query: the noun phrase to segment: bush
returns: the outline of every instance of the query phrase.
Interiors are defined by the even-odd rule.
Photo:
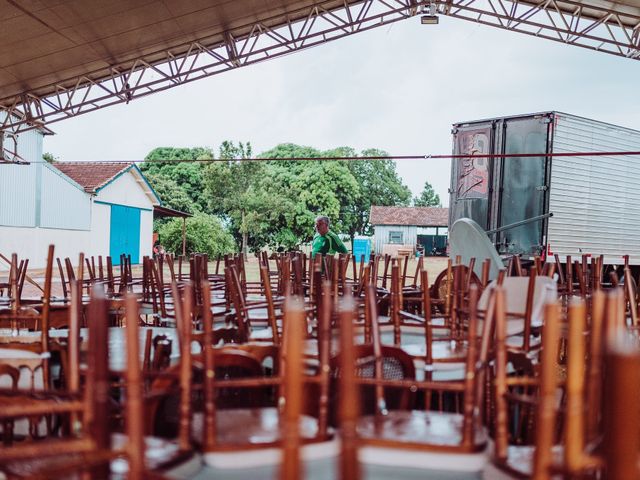
[[[202,213],[197,213],[192,217],[186,220],[186,253],[205,253],[212,257],[233,252],[237,249],[234,240],[230,233],[224,228],[218,217]],[[175,218],[160,226],[158,233],[160,242],[167,252],[182,253],[182,235],[183,219]]]
[[[298,238],[291,230],[287,228],[283,228],[274,234],[272,238],[271,247],[275,249],[281,248],[286,251],[297,250],[299,246],[300,242]]]

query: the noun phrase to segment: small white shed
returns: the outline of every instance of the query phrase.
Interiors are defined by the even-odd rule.
[[[160,200],[136,165],[129,163],[115,163],[81,162],[49,164],[42,159],[42,131],[30,130],[17,136],[17,154],[26,164],[0,164],[0,271],[8,268],[6,260],[13,253],[30,260],[30,267],[40,268],[45,265],[48,244],[55,244],[57,258],[70,257],[75,265],[80,251],[89,256],[111,255],[117,264],[121,253],[131,255],[133,264],[140,262],[145,255],[151,255],[153,246],[153,208],[160,205]]]
[[[151,255],[153,244],[153,208],[160,205],[159,198],[138,167],[131,163],[65,162],[53,164],[60,171],[79,185],[91,198],[91,247],[85,253],[92,255],[110,255],[117,265],[121,254],[131,255],[132,264],[140,263],[145,255]]]
[[[417,246],[422,246],[427,254],[446,245],[448,218],[448,208],[432,207],[416,207],[372,206],[369,220],[374,228],[375,253],[397,256],[399,251],[414,252]]]

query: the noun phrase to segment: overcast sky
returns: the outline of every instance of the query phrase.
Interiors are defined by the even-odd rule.
[[[57,135],[45,139],[44,149],[62,160],[141,160],[151,149],[161,146],[191,147],[208,146],[215,150],[223,140],[250,141],[256,154],[285,141],[324,149],[348,145],[358,150],[375,147],[400,156],[451,153],[451,123],[497,116],[555,110],[640,129],[640,112],[638,97],[640,62],[440,16],[440,25],[421,25],[419,17],[382,27],[264,63],[232,71],[120,105],[50,125]],[[448,205],[449,161],[398,161],[398,171],[415,195],[420,192],[426,179],[434,185],[444,204]]]

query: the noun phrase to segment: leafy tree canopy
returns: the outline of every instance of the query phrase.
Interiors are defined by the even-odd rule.
[[[173,163],[162,160],[213,158],[213,152],[207,148],[179,149],[175,148],[157,148],[150,152],[142,168],[165,203],[172,208],[194,212],[200,211],[219,216],[237,243],[247,249],[258,250],[268,245],[274,248],[291,249],[312,238],[315,217],[320,214],[330,216],[333,231],[351,235],[370,233],[369,214],[372,205],[408,205],[411,200],[411,193],[398,176],[395,164],[384,151],[375,149],[364,150],[359,153],[351,147],[340,147],[324,151],[291,143],[281,144],[259,155],[267,162],[252,162],[240,161],[253,156],[251,144],[226,141],[219,146],[218,162],[204,163]],[[332,157],[353,158],[353,160],[294,161],[280,160],[287,158],[328,158]],[[359,160],[358,157],[384,157],[380,160]]]
[[[191,197],[187,193],[186,189],[180,185],[172,178],[161,173],[148,173],[144,176],[147,178],[162,201],[163,205],[173,209],[189,213],[194,213],[200,210],[199,205],[195,203]]]
[[[186,220],[186,253],[205,253],[212,257],[235,251],[235,243],[233,237],[226,231],[217,217],[199,212],[192,217]],[[160,242],[168,252],[173,252],[180,255],[182,251],[182,234],[183,220],[178,218],[174,218],[159,227],[159,238]]]
[[[187,148],[159,147],[151,151],[147,156],[144,163],[139,168],[147,175],[151,174],[157,179],[158,175],[172,180],[184,190],[196,209],[206,211],[208,202],[203,193],[203,172],[205,167],[203,163],[193,162],[193,160],[205,160],[214,158],[212,149],[203,147]],[[156,190],[156,185],[152,181],[152,185]],[[170,202],[165,197],[163,201]],[[186,163],[179,163],[182,159]]]
[[[423,207],[440,206],[441,204],[440,197],[435,191],[432,185],[426,180],[424,188],[419,197],[414,198],[413,202],[415,206],[419,207]]]
[[[403,183],[396,171],[396,164],[392,159],[380,160],[358,160],[348,161],[348,166],[352,174],[360,186],[360,193],[356,200],[346,208],[346,213],[349,217],[347,232],[352,239],[357,234],[363,234],[367,235],[372,233],[369,221],[370,209],[372,205],[381,206],[393,206],[408,205],[411,199],[411,192]],[[378,149],[366,149],[359,154],[363,157],[388,157],[389,153]]]
[[[205,168],[204,177],[204,185],[210,211],[224,217],[228,222],[234,237],[241,243],[243,251],[251,247],[257,249],[266,244],[273,218],[278,213],[279,205],[266,191],[264,181],[268,167],[265,163],[240,161],[251,157],[252,152],[250,143],[244,144],[225,141],[220,147],[220,158],[228,161],[211,163]]]
[[[43,158],[46,162],[50,163],[54,163],[60,160],[59,159],[59,158],[54,156],[53,154],[49,152],[45,152],[44,154],[43,152]]]

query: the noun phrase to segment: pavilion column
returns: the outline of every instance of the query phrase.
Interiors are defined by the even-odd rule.
[[[186,217],[183,217],[182,239],[182,257],[186,256]]]

